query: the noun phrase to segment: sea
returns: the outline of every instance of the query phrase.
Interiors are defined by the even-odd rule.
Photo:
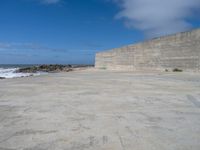
[[[33,76],[37,76],[43,74],[47,74],[45,73],[40,72],[34,73],[16,73],[16,69],[17,70],[21,68],[29,67],[33,66],[37,66],[37,64],[22,64],[24,65],[18,64],[0,64],[0,77],[7,78],[15,78],[24,77]]]

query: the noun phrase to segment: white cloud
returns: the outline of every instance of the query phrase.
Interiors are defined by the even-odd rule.
[[[22,51],[20,50],[25,51],[23,50],[29,51],[27,50],[42,51],[40,50],[47,51],[64,52],[68,51],[65,49],[57,48],[53,48],[38,44],[32,43],[15,43],[17,42],[6,43],[0,42],[0,51]]]
[[[178,32],[187,30],[193,26],[186,20],[192,18],[190,17],[199,16],[196,14],[194,14],[194,10],[199,13],[198,10],[200,7],[200,0],[113,0],[118,4],[119,4],[122,9],[118,14],[116,18],[124,19],[125,22],[128,27],[139,29],[139,30],[144,31],[145,34],[150,37],[154,37]]]
[[[60,0],[39,0],[42,2],[40,3],[47,4],[56,4],[62,1]]]

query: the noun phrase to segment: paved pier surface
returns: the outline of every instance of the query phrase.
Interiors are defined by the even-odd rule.
[[[0,80],[0,150],[200,150],[200,74],[184,73],[171,73],[165,74],[151,73],[120,73],[101,71],[76,71],[78,72],[62,73],[33,77],[3,80]]]

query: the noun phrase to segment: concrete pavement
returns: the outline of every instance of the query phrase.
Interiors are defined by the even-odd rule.
[[[200,74],[186,73],[126,73],[88,70],[65,73],[52,74],[34,77],[0,80],[0,150],[200,150]]]

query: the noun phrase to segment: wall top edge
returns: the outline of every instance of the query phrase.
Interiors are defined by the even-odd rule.
[[[111,52],[117,49],[124,48],[132,46],[136,46],[151,42],[153,42],[159,40],[171,38],[178,36],[185,35],[183,34],[193,33],[200,32],[200,28],[195,28],[197,29],[194,29],[187,31],[177,33],[164,36],[154,38],[146,40],[136,43],[127,45],[117,48],[115,48],[111,49],[98,52],[95,54],[99,54],[107,52]]]

